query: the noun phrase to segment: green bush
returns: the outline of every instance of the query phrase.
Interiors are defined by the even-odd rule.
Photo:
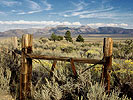
[[[63,36],[57,36],[57,40],[59,41],[63,40]]]
[[[66,53],[70,53],[75,49],[73,47],[67,46],[69,47],[61,48],[61,51]]]
[[[53,42],[58,41],[64,40],[63,39],[63,37],[62,36],[58,36],[54,33],[52,33],[51,37],[48,39],[51,41],[55,41]]]

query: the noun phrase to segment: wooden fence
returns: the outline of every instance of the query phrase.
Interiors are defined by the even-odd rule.
[[[20,75],[20,100],[24,100],[31,99],[32,94],[31,91],[31,87],[32,71],[32,59],[39,59],[48,60],[52,60],[54,61],[52,66],[51,71],[53,71],[57,61],[67,61],[71,63],[72,70],[74,74],[75,77],[77,77],[77,74],[76,69],[74,63],[74,62],[85,63],[97,65],[95,64],[101,64],[103,65],[102,72],[102,83],[105,87],[106,90],[109,94],[110,90],[110,80],[111,76],[110,74],[112,67],[112,52],[113,42],[111,38],[104,38],[103,52],[104,54],[103,59],[100,60],[96,59],[92,59],[78,58],[62,57],[53,56],[39,55],[33,55],[32,52],[32,46],[33,36],[29,34],[26,34],[22,36],[22,51],[21,55],[22,57],[22,63]]]

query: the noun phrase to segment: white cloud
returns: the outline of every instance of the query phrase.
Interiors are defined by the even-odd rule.
[[[46,0],[43,0],[39,3],[29,0],[26,0],[26,3],[28,3],[30,10],[28,11],[20,11],[16,14],[20,15],[29,14],[37,13],[41,12],[45,10],[51,10],[52,9],[52,5],[47,2]]]
[[[49,14],[54,14],[57,15],[55,14],[66,17],[71,17],[75,15],[72,15],[72,13],[80,11],[84,9],[88,4],[83,1],[78,2],[80,3],[76,3],[72,2],[73,6],[74,7],[76,8],[68,10],[67,10],[63,12],[55,13],[51,13]]]
[[[114,23],[91,23],[86,25],[89,25],[87,26],[96,27],[101,27],[105,26],[112,27],[127,27],[128,25],[129,24],[122,23],[118,24]]]
[[[64,14],[64,17],[66,17],[79,16],[81,18],[93,18],[98,17],[103,18],[107,17],[105,18],[111,17],[106,15],[105,15],[107,11],[110,11],[114,9],[115,8],[112,7],[104,9],[90,10],[92,11],[87,10],[83,11],[85,10],[81,11],[77,11],[73,12],[70,14]],[[109,12],[108,15],[110,15]],[[100,13],[100,14],[99,15],[99,13]]]
[[[39,3],[35,2],[31,0],[25,0],[31,5],[29,7],[33,10],[43,10],[41,9],[46,10],[51,10],[52,9],[52,5],[51,4],[46,1],[48,0],[41,0],[41,2]],[[41,4],[42,4],[42,5],[41,6]]]
[[[24,14],[30,14],[42,12],[44,10],[36,10],[34,11],[30,11]]]
[[[56,21],[28,21],[20,20],[18,21],[0,21],[0,24],[3,25],[68,25],[73,26],[71,25],[78,26],[83,25],[79,22],[70,22],[66,21],[62,22]],[[118,23],[120,24],[114,23],[91,23],[86,25],[89,25],[87,26],[96,27],[106,26],[117,27],[126,27],[129,25],[125,23]]]
[[[77,3],[73,3],[73,4],[76,8],[75,9],[66,11],[62,13],[60,13],[58,14],[65,17],[69,17],[78,16],[80,18],[105,18],[112,19],[116,19],[115,14],[116,7],[115,9],[114,7],[107,4],[109,2],[107,1],[106,3],[106,0],[103,0],[103,2],[99,2],[93,1],[91,3],[91,1],[87,3],[83,1],[80,1],[80,2],[76,4]],[[94,7],[88,7],[91,6],[94,5]],[[98,6],[95,6],[96,5]]]
[[[122,23],[121,22],[120,26],[128,26],[128,24]]]
[[[30,14],[42,12],[44,10],[32,10],[34,11],[24,12],[23,11],[16,14],[20,15]]]
[[[18,12],[15,10],[11,10],[12,13]]]
[[[0,21],[0,24],[5,25],[75,25],[76,26],[77,25],[78,26],[82,24],[79,22],[73,22],[73,23],[65,21],[65,22],[51,21],[28,21],[20,20],[18,21]]]
[[[71,22],[63,21],[65,22],[53,21],[28,21],[21,20],[17,21],[0,21],[0,31],[5,31],[11,29],[20,29],[35,28],[44,28],[46,26],[55,26],[60,25],[75,26],[79,26],[82,24],[79,22]]]
[[[0,2],[2,3],[1,4],[5,5],[6,6],[12,6],[17,5],[21,5],[21,2],[16,1],[12,1],[4,0]]]
[[[76,12],[75,11],[72,15],[78,16],[77,15],[87,14],[98,13],[110,11],[114,9],[113,7],[109,7],[109,8],[104,9],[106,8],[102,9],[98,9],[89,11],[90,10],[86,11]]]
[[[74,22],[71,24],[79,26],[82,24],[79,22]]]
[[[42,11],[44,10],[35,10],[37,11],[32,11],[26,12],[29,14],[37,13]]]
[[[30,4],[29,8],[33,10],[37,10],[41,9],[40,5],[37,3],[33,1],[29,0],[26,1]]]
[[[28,14],[26,12],[20,12],[16,13],[19,15]]]
[[[105,12],[101,12],[99,13],[93,13],[82,15],[78,16],[81,18],[96,18],[103,19],[101,18],[108,19],[117,19],[117,15],[115,13]]]
[[[76,3],[72,2],[72,3],[76,8],[72,10],[69,11],[69,10],[66,12],[73,12],[83,10],[85,6],[86,8],[87,5],[88,4],[82,1],[78,2],[80,3]]]
[[[45,10],[51,10],[52,9],[52,5],[51,4],[46,1],[48,0],[44,0],[43,2],[46,7]]]

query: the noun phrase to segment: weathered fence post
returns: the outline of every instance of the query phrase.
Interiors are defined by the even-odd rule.
[[[18,45],[17,37],[11,37],[11,41],[13,48],[13,49],[17,49]]]
[[[33,38],[32,35],[28,34],[24,34],[22,37],[22,63],[20,75],[20,100],[24,100],[31,99],[31,84],[32,70],[32,59],[28,58],[27,59],[25,54],[29,54],[32,53],[32,42]]]
[[[112,38],[104,38],[104,43],[103,48],[104,58],[103,58],[105,62],[103,65],[102,81],[103,84],[104,82],[105,88],[105,89],[108,93],[109,95],[110,91],[110,81],[111,77],[110,79],[111,75],[110,77],[112,66],[112,53],[113,43]]]

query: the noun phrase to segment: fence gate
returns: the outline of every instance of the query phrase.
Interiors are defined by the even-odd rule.
[[[73,74],[74,72],[75,78],[77,77],[77,73],[75,67],[74,62],[85,63],[97,65],[95,64],[101,64],[103,65],[102,74],[102,84],[105,85],[105,88],[108,93],[110,92],[110,78],[111,78],[110,74],[112,67],[112,51],[113,43],[112,38],[104,38],[103,47],[103,51],[104,55],[102,60],[93,59],[79,58],[62,57],[53,56],[39,55],[33,55],[32,52],[32,46],[33,36],[30,34],[24,34],[22,37],[22,50],[21,54],[22,58],[22,64],[20,74],[20,100],[23,100],[32,99],[31,86],[32,70],[32,59],[39,59],[50,60],[54,60],[53,67],[52,65],[51,71],[53,71],[57,61],[67,61],[71,63]]]

